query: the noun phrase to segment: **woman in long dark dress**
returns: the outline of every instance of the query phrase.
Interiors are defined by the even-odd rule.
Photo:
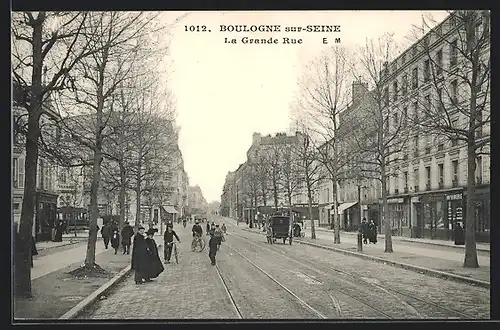
[[[113,228],[113,231],[111,237],[111,245],[115,252],[114,254],[116,255],[119,248],[120,235],[118,230],[117,228]]]
[[[148,259],[148,255],[144,235],[144,227],[140,226],[138,229],[138,233],[134,236],[134,242],[132,252],[131,268],[135,271],[134,279],[136,284],[142,284],[144,280],[148,281],[147,272]]]
[[[159,255],[157,246],[155,241],[153,237],[155,232],[155,229],[149,229],[146,234],[147,234],[146,243],[147,256],[146,269],[145,275],[146,281],[150,281],[151,279],[159,276],[164,270],[164,268]]]
[[[369,236],[368,236],[370,243],[372,243],[376,244],[377,242],[377,226],[374,222],[372,219],[368,225],[368,230]]]

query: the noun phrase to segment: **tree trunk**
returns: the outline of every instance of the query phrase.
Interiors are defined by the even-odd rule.
[[[42,68],[43,64],[42,53],[42,29],[45,18],[45,12],[40,12],[33,27],[32,36],[33,42],[32,47],[33,63],[30,108],[28,111],[28,131],[26,140],[25,175],[23,198],[19,230],[19,235],[22,241],[17,245],[17,255],[15,267],[15,295],[18,297],[31,297],[31,250],[33,225],[33,221],[35,209],[36,183],[37,177],[38,147],[37,143],[40,135],[39,120],[42,109]],[[19,246],[22,244],[26,246]]]
[[[141,199],[140,201],[141,193],[141,177],[140,179],[141,174],[140,169],[140,165],[138,168],[138,173],[136,179],[136,186],[135,190],[136,198],[136,215],[135,228],[138,229],[139,227],[140,218],[141,214]]]
[[[465,240],[465,255],[463,267],[470,268],[478,268],[479,266],[477,256],[475,234],[475,179],[476,157],[474,147],[474,130],[469,135],[467,150],[468,165],[467,172],[467,188],[466,217]]]
[[[276,179],[273,185],[273,193],[275,208],[276,210],[278,207],[278,188],[276,183]]]
[[[87,250],[85,262],[85,267],[93,267],[95,264],[95,253],[97,238],[98,229],[97,228],[97,219],[99,214],[98,205],[98,193],[100,178],[100,167],[102,158],[101,149],[102,140],[100,132],[97,132],[96,141],[96,147],[94,151],[93,173],[93,177],[91,185],[91,215],[89,227],[89,237],[87,246]],[[100,127],[102,112],[98,112],[97,116],[98,130],[100,130]]]
[[[385,251],[383,252],[391,253],[393,252],[392,241],[392,228],[389,216],[388,215],[388,203],[387,198],[386,185],[385,166],[381,166],[381,173],[383,173],[382,178],[382,196],[383,206],[382,215],[383,219],[382,221],[384,225],[385,239]],[[374,234],[377,235],[377,233]]]
[[[126,171],[123,162],[120,162],[120,190],[119,195],[120,215],[119,226],[120,240],[119,244],[121,247],[122,243],[122,237],[121,233],[124,226],[126,213],[126,205],[125,207],[126,199],[125,201],[126,195]]]
[[[312,190],[309,186],[308,188],[308,204],[309,218],[311,222],[311,237],[312,239],[316,239],[315,226],[313,217],[312,206]]]
[[[333,182],[333,203],[334,209],[333,207],[334,213],[333,225],[334,227],[334,243],[336,244],[340,244],[340,218],[338,212],[338,197],[336,180],[334,181]]]

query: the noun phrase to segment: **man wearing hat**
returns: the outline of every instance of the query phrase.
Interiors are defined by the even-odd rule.
[[[132,252],[131,269],[135,271],[134,279],[136,284],[142,284],[144,280],[149,280],[145,274],[147,272],[147,268],[148,256],[145,239],[145,228],[142,226],[140,226],[137,233],[134,237],[133,247]]]
[[[124,254],[130,254],[130,251],[131,239],[134,234],[134,230],[133,229],[130,225],[128,221],[127,221],[121,232],[122,241],[123,253]]]

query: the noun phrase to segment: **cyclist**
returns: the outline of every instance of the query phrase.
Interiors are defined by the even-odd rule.
[[[221,243],[225,240],[221,228],[220,229],[218,224],[217,224],[212,232],[213,236],[217,242],[217,250],[219,250]]]
[[[167,227],[167,229],[164,234],[164,255],[165,263],[170,263],[170,260],[172,251],[174,236],[180,244],[180,240],[176,233],[173,229],[173,227],[170,223]]]

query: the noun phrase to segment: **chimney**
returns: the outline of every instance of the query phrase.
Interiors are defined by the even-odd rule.
[[[253,133],[252,144],[259,144],[261,139],[261,134],[259,133]]]
[[[357,81],[353,81],[352,86],[352,101],[353,105],[355,104],[359,104],[359,103],[362,99],[365,93],[367,92],[368,88],[368,83],[363,83],[361,79],[361,76]]]

